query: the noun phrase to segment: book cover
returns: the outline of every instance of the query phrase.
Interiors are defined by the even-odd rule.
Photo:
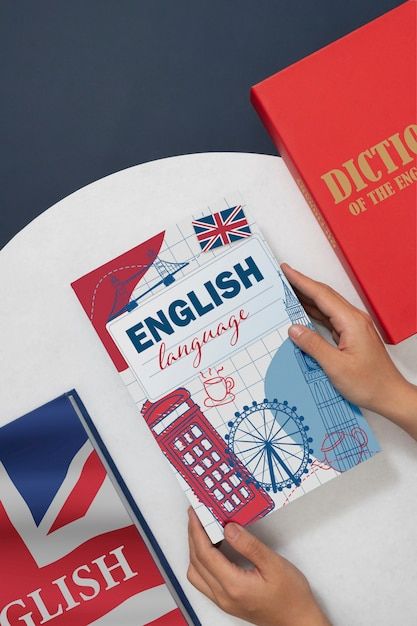
[[[144,519],[140,520],[141,531],[154,552],[154,556],[127,514],[103,465],[88,438],[79,416],[87,414],[76,392],[72,391],[57,398],[0,428],[0,532],[2,540],[2,555],[0,567],[0,623],[5,626],[24,624],[31,626],[49,623],[59,626],[113,625],[186,626],[187,622],[172,595],[188,605],[187,601]],[[160,571],[162,569],[169,582],[169,587]]]
[[[396,343],[417,332],[417,156],[416,27],[417,23],[416,0],[409,0],[388,13],[257,84],[251,91],[252,102],[333,247],[358,290],[386,341]]]
[[[290,323],[311,324],[249,211],[240,199],[231,197],[200,211],[80,278],[71,285],[138,407],[138,419],[145,420],[213,542],[223,539],[223,526],[230,521],[249,524],[376,454],[379,446],[359,409],[342,398],[317,363],[294,346],[287,334]]]

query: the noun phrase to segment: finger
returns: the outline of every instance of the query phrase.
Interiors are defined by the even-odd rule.
[[[351,309],[355,307],[350,303],[339,293],[332,289],[327,285],[309,277],[285,263],[282,263],[281,268],[286,277],[295,291],[300,293],[308,301],[312,303],[317,303],[317,296],[324,291],[330,291],[334,300],[336,299],[344,304]]]
[[[210,589],[213,594],[218,594],[221,589],[221,584],[216,579],[206,568],[200,561],[197,556],[195,544],[192,534],[189,530],[189,547],[190,563],[197,572],[201,578],[206,584]]]
[[[258,539],[243,527],[236,523],[228,523],[225,528],[225,538],[235,550],[241,554],[252,563],[258,570],[261,575],[266,574],[270,569],[271,561],[276,568],[277,555]]]
[[[315,320],[325,326],[328,330],[333,331],[333,327],[329,319],[320,311],[313,305],[307,304],[303,304],[305,310],[309,316],[311,318]]]
[[[239,568],[228,560],[218,549],[214,547],[203,528],[192,508],[189,512],[189,534],[193,549],[193,564],[197,567],[202,575],[205,570],[211,577],[209,580],[213,581],[213,577],[217,584],[223,587],[233,582],[236,578]]]
[[[210,587],[197,570],[193,564],[190,564],[188,570],[187,574],[187,578],[191,584],[207,597],[213,601],[215,601],[215,597]]]
[[[311,305],[305,304],[304,306],[305,310],[311,319],[313,319],[323,326],[329,330],[336,344],[339,344],[340,338],[339,334],[335,330],[332,325],[329,319],[325,316],[315,307]]]
[[[294,288],[298,291],[321,311],[330,321],[339,334],[346,323],[351,319],[351,313],[357,310],[339,294],[329,287],[306,276],[284,263],[281,267],[286,277]]]
[[[318,320],[318,321],[322,321],[327,320],[328,324],[329,322],[328,317],[324,315],[316,306],[316,305],[305,302],[299,301],[302,303],[305,310],[311,318],[312,317]]]
[[[299,348],[314,358],[327,373],[331,375],[332,371],[337,368],[341,357],[341,353],[338,348],[331,345],[322,337],[318,333],[303,325],[294,325],[289,328],[288,332],[290,337]]]
[[[309,297],[299,290],[293,285],[291,285],[295,294],[302,304],[309,304],[315,306],[314,301]]]

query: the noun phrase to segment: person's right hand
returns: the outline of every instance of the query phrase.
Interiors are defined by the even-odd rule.
[[[337,346],[332,345],[316,332],[303,325],[293,325],[289,330],[290,337],[298,347],[316,359],[341,394],[351,402],[384,415],[401,426],[417,439],[417,388],[405,380],[393,363],[368,314],[356,308],[330,287],[324,284],[311,279],[284,263],[281,268],[296,293],[309,316],[321,323],[330,330]]]
[[[225,538],[235,551],[240,554],[251,563],[252,567],[242,567],[231,561],[216,547],[212,544],[192,507],[189,508],[189,535],[190,563],[187,574],[188,580],[201,592],[225,611],[259,626],[331,626],[314,597],[308,581],[296,567],[280,555],[275,553],[247,530],[236,523],[228,523],[225,527]]]

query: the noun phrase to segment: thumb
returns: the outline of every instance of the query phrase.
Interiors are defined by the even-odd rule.
[[[248,531],[237,523],[232,522],[226,525],[225,530],[225,537],[229,544],[238,552],[255,565],[260,572],[265,571],[272,558],[275,558],[275,553]]]
[[[330,344],[316,332],[305,326],[301,325],[292,325],[289,329],[288,333],[293,342],[304,352],[313,357],[327,373],[331,373],[334,369],[335,363],[340,357],[340,351],[335,347]]]

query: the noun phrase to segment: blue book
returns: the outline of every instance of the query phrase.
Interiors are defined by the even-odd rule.
[[[71,626],[122,624],[135,624],[143,626],[183,626],[200,623],[188,601],[142,514],[130,496],[115,468],[111,468],[123,492],[123,498],[135,521],[134,525],[109,477],[106,466],[108,459],[99,457],[88,437],[86,429],[92,420],[74,389],[0,428],[0,534],[2,541],[2,554],[0,566],[0,612],[2,624],[43,624],[48,622]]]
[[[380,447],[359,409],[341,397],[317,362],[298,349],[288,337],[288,327],[293,323],[311,326],[310,320],[282,272],[263,235],[241,199],[230,197],[197,213],[86,274],[72,285],[83,307],[137,405],[139,419],[145,420],[213,543],[222,540],[224,524],[232,520],[246,525],[284,506],[323,483],[371,458]]]

